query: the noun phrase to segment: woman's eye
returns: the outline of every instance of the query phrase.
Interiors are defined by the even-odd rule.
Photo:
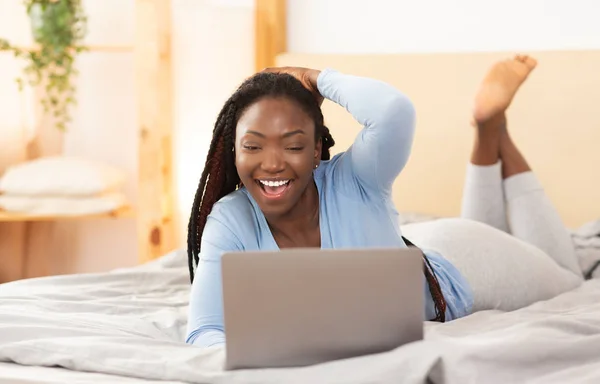
[[[289,147],[286,149],[294,151],[299,151],[303,150],[303,147],[293,146],[294,147]]]
[[[254,150],[258,150],[259,148],[258,146],[250,145],[244,145],[243,148],[247,150],[253,151]]]

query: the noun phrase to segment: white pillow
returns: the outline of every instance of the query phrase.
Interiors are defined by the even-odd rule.
[[[0,195],[0,210],[4,210],[9,212],[33,214],[36,215],[56,215],[67,216],[108,213],[126,205],[126,199],[124,195],[120,193],[113,193],[100,196],[92,197],[41,197],[4,195]]]
[[[124,172],[114,167],[102,163],[76,157],[57,156],[41,158],[9,167],[0,180],[0,193],[13,195],[34,196],[89,196],[117,190],[125,183],[126,176]]]

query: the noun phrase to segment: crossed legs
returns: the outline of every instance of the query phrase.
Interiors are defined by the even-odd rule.
[[[511,138],[508,132],[505,111],[520,86],[537,64],[535,60],[526,56],[518,56],[513,59],[500,62],[493,66],[482,83],[475,102],[474,117],[476,136],[470,164],[467,171],[467,178],[463,196],[462,217],[479,221],[504,231],[540,249],[562,267],[578,275],[581,274],[570,235],[524,157]]]
[[[475,138],[471,161],[468,166],[463,196],[461,218],[440,220],[403,226],[403,234],[424,248],[436,251],[451,262],[469,282],[474,296],[473,311],[490,309],[513,310],[547,299],[581,285],[582,278],[570,235],[531,169],[509,135],[505,113],[518,89],[538,63],[526,56],[518,56],[513,59],[497,63],[490,70],[482,83],[475,100],[474,116]]]

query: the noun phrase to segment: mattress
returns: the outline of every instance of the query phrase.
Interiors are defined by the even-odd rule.
[[[146,383],[157,381],[172,383],[288,383],[328,382],[345,383],[457,383],[474,382],[583,383],[600,382],[600,279],[589,280],[576,290],[513,312],[485,311],[445,324],[425,323],[425,340],[403,346],[388,352],[342,360],[301,368],[229,371],[223,371],[224,351],[220,348],[201,349],[184,344],[189,287],[185,252],[177,251],[146,265],[106,273],[60,276],[26,280],[0,285],[0,382],[43,383],[75,382]]]

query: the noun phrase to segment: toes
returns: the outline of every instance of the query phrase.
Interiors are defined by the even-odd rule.
[[[537,60],[529,56],[526,56],[524,61],[523,62],[531,69],[535,68],[537,65]]]
[[[537,65],[537,61],[532,57],[528,55],[517,54],[514,59],[515,60],[524,64],[531,69],[535,68]]]

